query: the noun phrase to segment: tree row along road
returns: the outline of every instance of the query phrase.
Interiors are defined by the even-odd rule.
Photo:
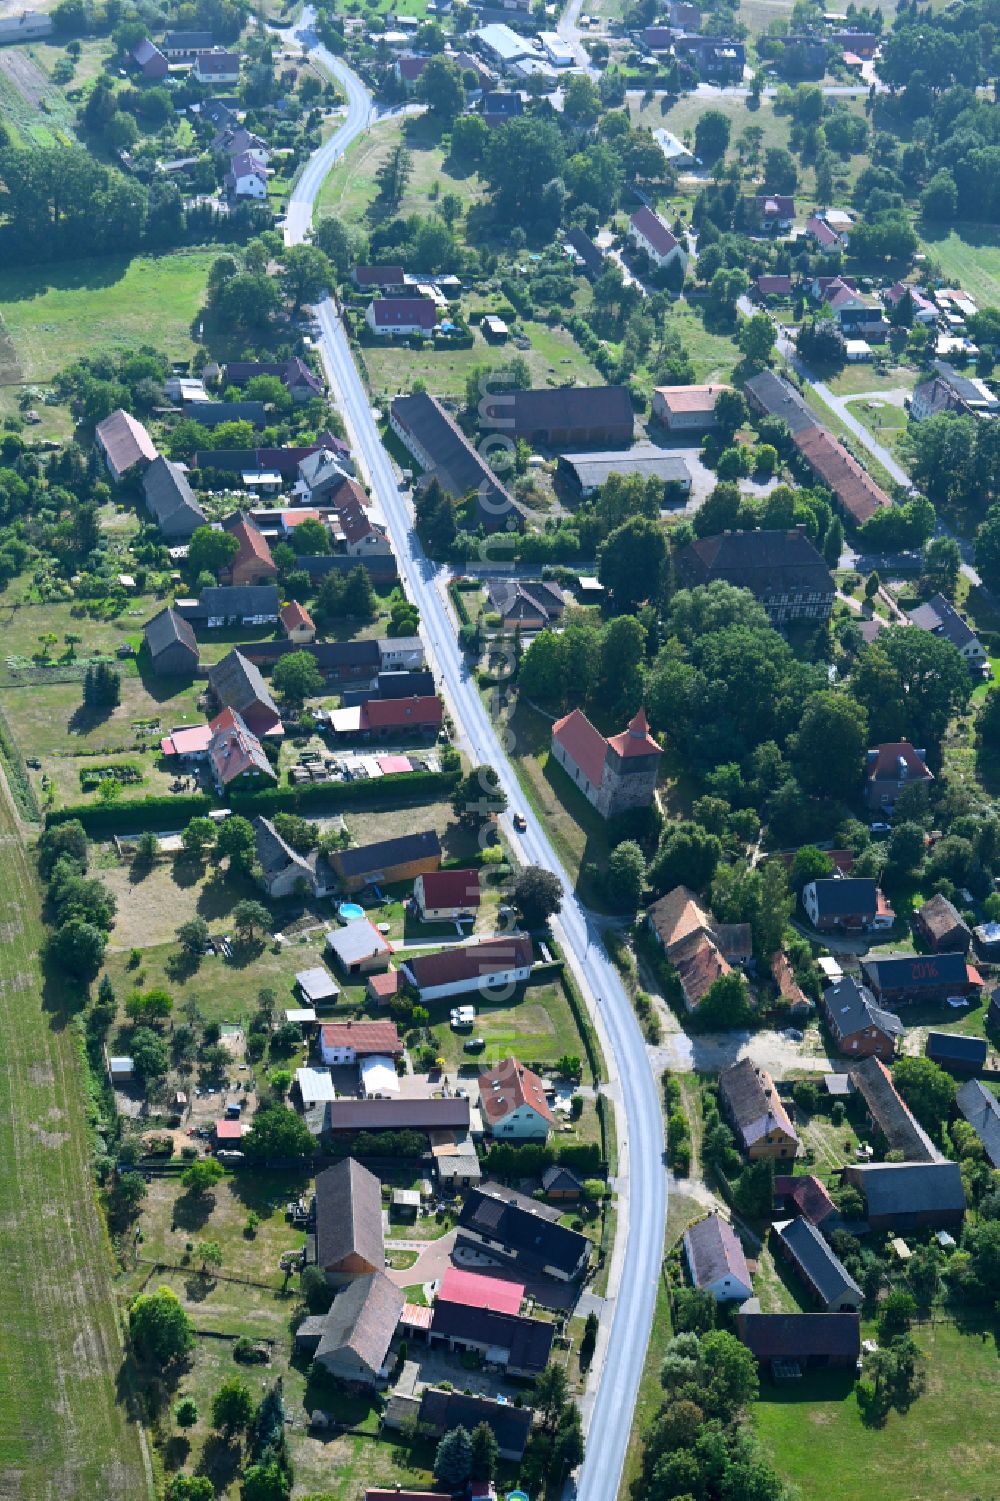
[[[528,862],[556,872],[564,887],[564,902],[557,926],[605,1045],[614,1092],[619,1103],[619,1243],[622,1296],[614,1297],[610,1331],[603,1327],[597,1358],[600,1380],[587,1416],[587,1455],[577,1481],[581,1501],[613,1501],[620,1482],[655,1304],[665,1230],[666,1184],[663,1163],[663,1126],[658,1089],[631,1004],[601,943],[599,922],[579,901],[547,837],[533,822],[519,839],[507,822],[507,832]],[[439,585],[441,569],[423,554],[334,306],[328,299],[319,306],[320,347],[329,382],[384,515],[406,588],[420,610],[426,647],[472,762],[493,767],[513,808],[523,800],[518,781],[461,654]],[[298,30],[317,60],[347,90],[348,110],[346,121],[310,161],[292,195],[286,225],[286,241],[296,244],[309,230],[316,197],[331,165],[371,118],[372,102],[361,81],[309,33],[314,17],[307,10]]]

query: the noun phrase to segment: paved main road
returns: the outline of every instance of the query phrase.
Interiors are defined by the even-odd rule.
[[[564,886],[563,909],[556,924],[604,1044],[619,1125],[618,1232],[609,1286],[610,1322],[603,1320],[595,1366],[601,1381],[583,1408],[587,1425],[587,1456],[578,1476],[577,1493],[582,1501],[613,1501],[619,1486],[654,1308],[662,1254],[666,1208],[666,1180],[663,1163],[663,1125],[658,1091],[635,1014],[601,943],[599,921],[580,904],[547,837],[532,818],[524,835],[505,830],[529,863],[555,871]],[[424,556],[333,303],[328,299],[317,308],[321,355],[333,391],[388,527],[406,589],[420,609],[425,644],[466,749],[475,763],[494,766],[512,809],[523,804],[520,787],[459,648],[447,611],[438,566]],[[325,49],[314,46],[314,57],[342,83],[348,95],[348,119],[309,163],[292,195],[286,225],[286,240],[294,244],[307,233],[318,190],[332,162],[371,119],[371,100],[359,79]],[[298,34],[309,45],[316,41],[308,29],[314,18],[306,11]]]

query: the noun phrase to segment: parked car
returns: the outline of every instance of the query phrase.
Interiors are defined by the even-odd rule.
[[[463,1048],[466,1053],[476,1054],[482,1052],[485,1047],[485,1039],[481,1037],[467,1039],[463,1044]]]
[[[513,827],[520,832],[524,832],[527,827],[527,821],[525,816],[520,813],[515,813],[512,818]]]

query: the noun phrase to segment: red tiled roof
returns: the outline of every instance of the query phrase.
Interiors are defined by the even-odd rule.
[[[897,777],[901,760],[905,763],[908,779],[933,780],[933,775],[918,752],[910,742],[903,741],[883,744],[874,748],[877,753],[876,758],[867,767],[868,780]]]
[[[371,699],[361,706],[360,728],[364,730],[378,728],[402,728],[408,725],[416,727],[437,726],[442,723],[443,709],[440,700],[435,694],[396,699]]]
[[[323,1045],[328,1048],[353,1048],[358,1055],[369,1054],[395,1055],[403,1050],[395,1022],[388,1021],[348,1021],[323,1025],[321,1029]]]
[[[279,617],[283,626],[289,631],[304,626],[314,630],[315,625],[308,611],[297,601],[292,601],[281,609]]]
[[[686,1003],[693,1010],[705,997],[714,982],[732,970],[712,938],[702,935],[687,951],[677,955],[674,961]]]
[[[796,1205],[800,1213],[814,1225],[818,1225],[834,1211],[836,1206],[823,1183],[814,1174],[798,1175],[776,1175],[774,1182],[775,1195],[779,1198],[790,1198]]]
[[[790,293],[792,284],[790,275],[784,274],[769,275],[765,274],[757,277],[756,286],[759,292],[764,295],[778,295]]]
[[[659,255],[666,256],[678,245],[678,241],[664,221],[649,207],[644,205],[631,216],[631,227],[643,236]]]
[[[241,1140],[246,1128],[241,1121],[219,1120],[214,1123],[214,1134],[217,1140]]]
[[[283,510],[280,514],[283,527],[287,530],[300,524],[305,520],[310,519],[321,520],[321,513],[317,508],[302,507],[300,508]]]
[[[423,889],[425,906],[430,908],[479,907],[481,899],[479,871],[475,869],[443,870],[426,873],[420,877]]]
[[[581,710],[575,708],[570,714],[554,723],[552,733],[552,740],[560,745],[573,762],[586,776],[593,785],[600,786],[609,744]]]
[[[519,1314],[525,1290],[522,1284],[449,1266],[445,1272],[438,1293],[439,1299],[472,1307],[489,1309],[513,1315]]]
[[[396,969],[391,968],[384,972],[367,975],[367,986],[370,992],[380,1000],[389,1000],[398,993],[400,985],[400,972]]]
[[[374,525],[366,506],[367,497],[359,484],[353,480],[346,480],[337,488],[334,500],[337,510],[340,528],[349,543],[353,543],[378,530]]]
[[[240,548],[228,566],[234,574],[255,563],[266,572],[273,574],[278,573],[267,540],[257,526],[246,515],[240,514],[226,520],[223,524],[225,530],[237,538]]]
[[[482,1112],[489,1124],[494,1126],[503,1121],[514,1111],[524,1106],[532,1107],[549,1125],[554,1124],[554,1116],[546,1101],[544,1088],[540,1077],[513,1057],[509,1057],[478,1076]]]
[[[820,426],[792,434],[792,440],[817,476],[833,493],[842,507],[856,524],[861,525],[879,510],[891,506],[891,500],[866,471],[848,452],[843,445]]]
[[[254,770],[275,780],[275,775],[257,736],[250,730],[239,713],[228,706],[210,722],[211,738],[209,749],[209,758],[219,781],[225,786],[242,774]]]
[[[660,755],[662,750],[649,732],[648,720],[644,708],[640,707],[636,714],[630,722],[626,730],[610,738],[608,744],[622,759],[653,754]]]
[[[455,946],[436,954],[418,955],[408,961],[408,966],[419,988],[431,987],[466,980],[477,980],[499,972],[530,966],[533,955],[531,938],[524,934],[512,934],[508,936],[490,939],[478,944]]]

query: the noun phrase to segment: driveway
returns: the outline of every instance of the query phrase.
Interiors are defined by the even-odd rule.
[[[417,1260],[411,1267],[401,1270],[387,1269],[387,1274],[397,1287],[403,1288],[417,1284],[427,1284],[440,1281],[452,1261],[451,1255],[457,1235],[457,1230],[453,1229],[436,1240],[431,1241],[405,1240],[387,1240],[386,1245],[388,1250],[415,1250],[419,1252]]]

